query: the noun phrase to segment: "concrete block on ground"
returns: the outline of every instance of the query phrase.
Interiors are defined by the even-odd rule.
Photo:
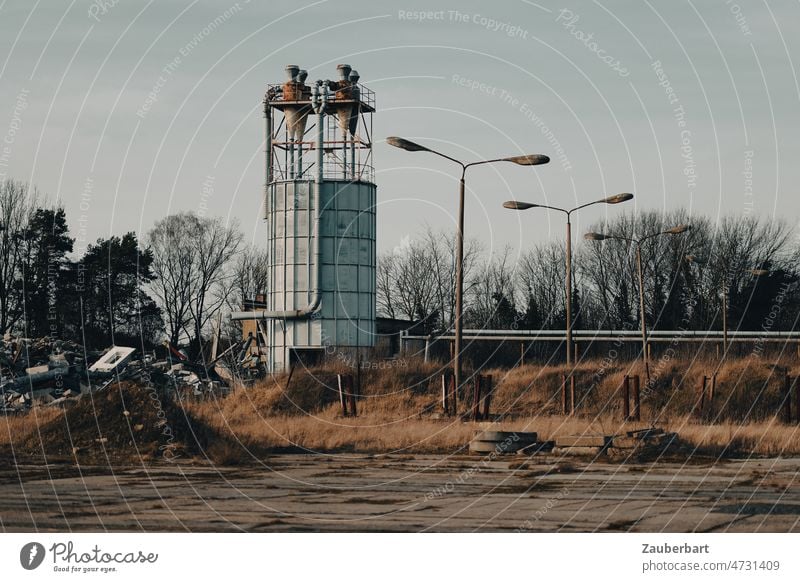
[[[629,437],[637,438],[641,439],[646,438],[657,435],[664,434],[664,430],[660,428],[651,427],[651,428],[632,430],[625,433]]]
[[[537,442],[538,436],[537,432],[506,431],[490,430],[482,430],[475,433],[473,440],[477,441],[492,442],[502,442],[507,441],[513,443],[520,443],[531,444]]]

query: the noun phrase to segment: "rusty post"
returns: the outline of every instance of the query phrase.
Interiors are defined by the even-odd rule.
[[[472,415],[472,420],[475,421],[479,420],[480,414],[479,408],[481,395],[482,381],[482,376],[476,373],[473,378],[473,392]]]
[[[448,375],[446,372],[441,375],[442,395],[442,404],[443,410],[446,415],[449,414],[448,397]]]
[[[795,391],[795,414],[797,423],[800,424],[800,382],[798,382],[798,377],[796,376],[794,381]]]
[[[623,420],[625,421],[629,420],[630,416],[630,377],[627,375],[625,375],[623,381]]]
[[[575,376],[572,374],[570,374],[570,386],[569,390],[570,390],[569,396],[570,402],[570,410],[569,412],[570,416],[574,416],[575,412]]]
[[[457,392],[458,388],[455,381],[455,375],[451,374],[449,378],[450,396],[451,411],[453,416],[456,416],[458,413],[458,405]]]
[[[567,414],[567,390],[566,386],[567,382],[567,374],[562,375],[561,390],[561,402],[562,414],[565,415]]]
[[[356,372],[356,380],[355,384],[356,394],[361,394],[362,383],[361,362],[362,358],[361,354],[361,350],[357,348],[357,352],[356,363],[357,367]]]
[[[640,390],[640,375],[633,376],[633,420],[637,421],[641,421],[641,413]]]
[[[784,419],[786,423],[791,423],[792,419],[791,408],[791,377],[786,373],[784,381],[784,390],[783,407]]]
[[[343,384],[343,376],[340,374],[337,375],[337,380],[339,395],[340,403],[342,411],[343,416],[347,416],[347,404]]]
[[[353,376],[348,376],[347,389],[348,387],[349,410],[350,416],[357,417],[357,407],[356,403],[357,397],[360,392],[360,384],[355,382]]]
[[[484,388],[483,405],[483,409],[482,416],[484,420],[489,420],[490,416],[490,406],[493,388],[493,378],[491,375],[485,376],[487,385]]]

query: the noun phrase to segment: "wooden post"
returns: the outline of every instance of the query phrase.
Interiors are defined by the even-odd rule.
[[[484,378],[486,378],[486,384],[487,384],[484,388],[483,405],[483,409],[482,416],[484,420],[490,420],[490,406],[493,388],[493,378],[490,374]]]
[[[455,375],[451,375],[449,380],[450,392],[450,399],[451,403],[452,415],[456,416],[458,413],[458,398],[457,393],[458,387],[455,381]]]
[[[524,366],[525,350],[525,342],[520,342],[520,355],[519,366]]]
[[[351,376],[349,385],[350,391],[350,412],[351,416],[358,417],[357,406],[356,402],[358,397],[361,393],[360,374],[359,375],[359,379],[357,383],[353,381],[353,379]]]
[[[633,376],[633,420],[637,421],[641,421],[640,382],[640,375]]]
[[[442,393],[442,404],[443,410],[446,415],[449,414],[448,397],[448,374],[444,373],[441,377]]]
[[[566,388],[567,380],[567,375],[562,375],[561,392],[561,400],[562,414],[565,415],[567,414],[567,386]]]
[[[477,421],[480,416],[479,405],[480,405],[482,382],[482,376],[477,374],[473,378],[473,393],[472,416],[472,421]]]
[[[795,377],[794,383],[795,389],[795,414],[797,423],[800,424],[800,382],[798,382],[798,377]]]
[[[709,405],[712,403],[716,392],[717,373],[716,372],[712,375],[711,380],[711,382],[710,389],[708,397]]]
[[[786,373],[784,383],[784,390],[783,407],[784,419],[786,423],[791,423],[792,419],[791,408],[791,377]]]
[[[362,383],[361,362],[361,350],[357,348],[357,352],[356,363],[357,367],[356,372],[356,380],[355,384],[356,394],[361,394]]]
[[[570,374],[570,389],[569,387],[570,392],[569,396],[570,400],[570,410],[569,412],[570,416],[574,416],[575,412],[575,376],[572,374]]]
[[[627,375],[625,375],[623,381],[623,420],[629,420],[630,414],[630,377]]]

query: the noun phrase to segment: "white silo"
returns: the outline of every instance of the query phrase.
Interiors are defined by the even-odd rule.
[[[375,341],[376,293],[376,188],[372,163],[372,114],[374,110],[374,93],[358,83],[359,75],[348,65],[338,65],[339,78],[335,81],[318,81],[309,87],[305,83],[306,73],[297,66],[286,66],[288,78],[284,84],[269,85],[264,102],[266,125],[266,172],[265,201],[269,263],[269,283],[265,310],[233,313],[233,319],[256,319],[259,323],[259,341],[266,344],[269,370],[285,370],[292,362],[309,362],[337,354],[351,356],[354,348],[372,347]]]

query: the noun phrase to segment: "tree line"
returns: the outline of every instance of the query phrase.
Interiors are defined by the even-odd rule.
[[[690,216],[684,209],[664,212],[650,211],[621,215],[592,224],[587,230],[630,239],[665,230],[678,224],[689,223],[692,229],[681,235],[656,237],[642,243],[642,254],[646,320],[651,329],[719,330],[722,326],[723,293],[727,294],[729,329],[778,331],[795,329],[800,311],[800,243],[793,228],[784,221],[761,218],[751,215],[727,216],[715,222],[704,216]],[[508,248],[487,254],[477,240],[469,240],[465,254],[465,327],[504,329],[564,329],[566,318],[565,269],[565,243],[561,240],[540,242],[516,255]],[[380,256],[378,264],[378,305],[380,315],[422,321],[428,332],[448,329],[453,326],[455,274],[454,236],[427,229],[418,238]],[[587,241],[573,240],[573,316],[575,329],[638,329],[640,319],[639,292],[634,245],[623,240]]]
[[[114,344],[152,346],[165,339],[198,355],[214,321],[222,321],[228,335],[235,336],[239,329],[223,315],[241,308],[244,301],[266,292],[268,258],[264,250],[246,244],[237,224],[184,211],[160,219],[140,241],[135,231],[99,239],[77,252],[63,208],[49,205],[35,189],[13,179],[0,182],[0,326],[4,334],[68,339],[95,349]],[[692,229],[678,236],[659,236],[642,244],[646,320],[651,329],[721,329],[723,291],[727,295],[729,329],[794,330],[800,313],[800,245],[794,229],[785,222],[746,215],[725,217],[718,221],[678,211],[625,214],[591,225],[588,230],[629,238],[661,231],[680,223],[691,223]],[[472,328],[518,329],[563,329],[565,322],[565,244],[560,240],[541,242],[516,255],[509,247],[489,254],[477,240],[467,239],[464,249],[465,327]],[[430,229],[379,257],[377,269],[378,315],[421,322],[427,333],[452,328],[455,308],[455,235]],[[639,326],[638,287],[632,245],[621,240],[577,241],[573,246],[573,314],[576,329],[635,329]]]
[[[100,239],[87,245],[80,256],[75,256],[75,239],[71,237],[64,208],[47,204],[37,190],[21,182],[7,179],[0,183],[0,327],[4,334],[70,340],[92,349],[114,344],[153,347],[165,337],[175,345],[184,345],[197,355],[212,320],[226,310],[240,309],[244,299],[266,291],[266,257],[263,251],[245,247],[237,224],[188,212],[170,215],[157,222],[142,241],[132,232]]]

